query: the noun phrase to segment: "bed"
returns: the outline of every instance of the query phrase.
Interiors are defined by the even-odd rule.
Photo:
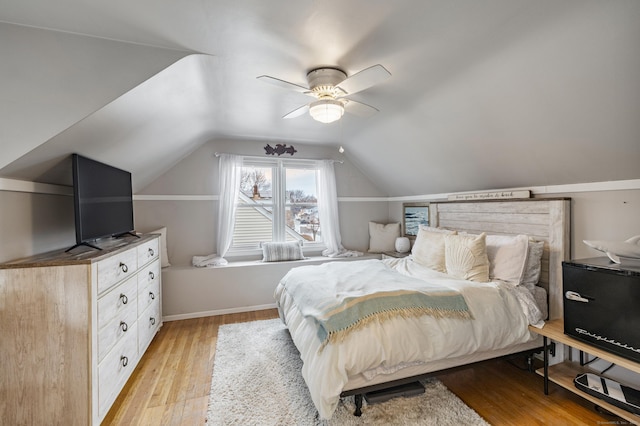
[[[355,395],[356,415],[360,413],[363,394],[407,382],[444,370],[488,359],[539,348],[541,339],[527,329],[529,325],[541,326],[545,318],[562,317],[561,278],[561,262],[569,257],[569,199],[528,199],[514,201],[450,202],[430,203],[430,228],[424,228],[416,241],[413,255],[402,259],[342,261],[294,268],[278,283],[275,294],[280,317],[286,325],[303,361],[302,374],[321,418],[329,419],[343,396]],[[515,244],[529,252],[534,241],[541,250],[535,285],[526,287],[513,280],[505,258],[516,258]],[[459,255],[484,246],[488,264],[458,272],[454,259]],[[449,270],[438,262],[445,261],[434,256],[425,259],[423,249],[433,249],[433,241],[446,243]],[[473,275],[485,267],[491,268],[490,281]],[[512,244],[507,252],[502,251],[504,244]],[[425,245],[425,235],[429,235],[431,245]],[[461,243],[465,250],[451,250]],[[432,265],[424,260],[438,260]]]

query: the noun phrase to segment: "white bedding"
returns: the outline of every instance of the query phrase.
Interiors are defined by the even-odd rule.
[[[302,373],[321,418],[326,419],[331,417],[339,401],[339,397],[350,377],[360,376],[373,379],[378,374],[391,372],[433,361],[470,354],[475,352],[499,349],[527,342],[536,337],[528,331],[528,324],[539,325],[542,319],[529,291],[522,292],[512,285],[499,282],[481,283],[451,279],[446,275],[421,266],[409,258],[390,259],[383,262],[400,273],[431,281],[458,291],[463,295],[474,319],[436,318],[427,315],[413,318],[395,318],[354,331],[341,343],[328,345],[322,349],[314,321],[302,316],[299,309],[280,283],[277,287],[275,295],[281,318],[287,326],[303,360]]]

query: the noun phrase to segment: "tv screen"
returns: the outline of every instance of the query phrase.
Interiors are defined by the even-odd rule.
[[[74,153],[72,157],[76,242],[82,244],[96,239],[124,234],[134,229],[131,173],[90,159]]]

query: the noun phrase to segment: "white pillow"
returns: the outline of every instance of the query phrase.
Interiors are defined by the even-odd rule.
[[[446,273],[455,278],[479,282],[489,282],[489,264],[486,249],[486,234],[483,233],[477,236],[467,235],[444,235],[445,245],[445,255]]]
[[[160,234],[160,238],[159,240],[160,244],[161,256],[161,267],[166,267],[171,266],[168,255],[167,246],[167,227],[162,227],[157,230],[149,232],[151,234]]]
[[[541,271],[541,261],[544,249],[544,241],[539,241],[529,240],[528,247],[528,252],[522,279],[521,284],[533,292],[535,287],[539,282]]]
[[[412,251],[414,261],[428,268],[441,272],[446,272],[445,257],[445,247],[444,234],[455,235],[456,231],[430,227],[421,224],[418,232]]]
[[[272,262],[283,261],[298,260],[305,259],[302,250],[302,241],[293,241],[289,242],[262,242],[263,256],[262,262]]]
[[[486,235],[486,249],[489,262],[489,278],[492,280],[499,280],[516,285],[520,284],[522,280],[526,262],[529,242],[528,236],[524,235],[511,236],[507,235]]]
[[[370,234],[369,252],[374,253],[381,253],[387,251],[395,251],[395,242],[396,238],[400,237],[401,230],[400,227],[400,223],[396,223],[382,224],[374,222],[369,222],[369,236]]]

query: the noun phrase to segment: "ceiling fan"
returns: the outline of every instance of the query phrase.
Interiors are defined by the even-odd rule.
[[[287,89],[293,90],[315,98],[316,100],[300,107],[283,116],[286,119],[300,116],[308,111],[315,120],[325,123],[330,123],[340,119],[345,111],[352,114],[367,117],[379,111],[374,107],[348,98],[348,97],[382,82],[392,75],[382,65],[377,64],[350,76],[338,68],[326,67],[311,70],[307,75],[308,87],[303,86],[266,75],[256,77],[260,80]]]

